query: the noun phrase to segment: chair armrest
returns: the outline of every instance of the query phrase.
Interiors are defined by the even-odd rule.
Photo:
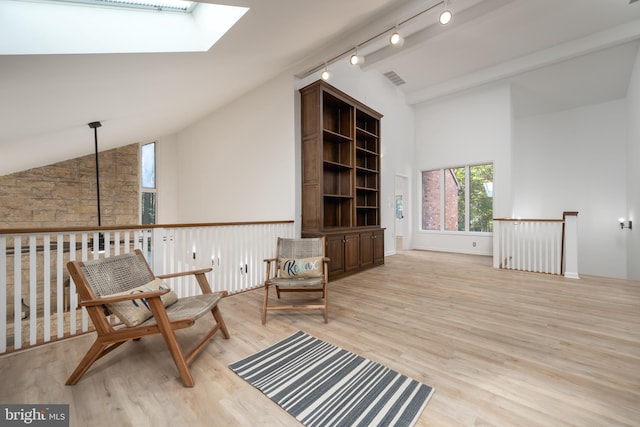
[[[207,268],[202,269],[189,271],[173,273],[165,274],[155,276],[158,278],[163,279],[193,275],[208,273],[208,272],[213,271],[211,267]]]
[[[208,294],[213,293],[207,278],[205,275],[213,270],[210,266],[209,268],[205,268],[196,270],[181,272],[167,274],[155,276],[158,278],[165,279],[185,276],[189,276],[191,275],[195,276],[197,282],[203,294]]]
[[[271,265],[279,259],[275,258],[268,258],[263,260],[265,263],[266,267],[265,278],[265,282],[273,277],[275,277],[276,273],[275,268],[273,276],[271,274]]]
[[[116,295],[107,296],[98,298],[97,299],[87,300],[80,302],[80,305],[85,306],[92,306],[103,305],[122,301],[138,299],[144,298],[146,299],[153,298],[157,298],[171,291],[168,289],[162,289],[160,290],[149,291],[143,292],[138,292],[130,294]]]

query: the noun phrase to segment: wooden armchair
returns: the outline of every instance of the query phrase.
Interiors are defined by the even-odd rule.
[[[94,362],[129,340],[156,334],[162,335],[185,387],[194,387],[194,382],[189,367],[194,358],[203,350],[210,339],[220,330],[224,338],[229,338],[229,334],[218,306],[220,300],[227,292],[212,292],[205,274],[211,270],[210,268],[155,277],[141,251],[136,250],[131,253],[86,262],[72,261],[67,264],[68,270],[76,285],[80,298],[80,305],[85,306],[97,332],[96,340],[67,381],[67,385],[76,384]],[[195,321],[207,313],[211,313],[216,323],[195,346],[185,355],[176,339],[175,331],[194,325]],[[161,279],[194,275],[202,291],[201,295],[178,298]],[[115,313],[122,322],[114,324],[111,313]]]
[[[322,309],[325,323],[328,323],[328,295],[327,291],[328,277],[328,266],[329,258],[325,257],[325,237],[317,238],[290,239],[278,238],[275,258],[265,259],[266,271],[264,286],[264,297],[262,317],[262,324],[266,323],[267,312],[279,310],[307,310]],[[281,293],[292,292],[322,292],[321,301],[307,304],[285,304],[269,305],[269,286],[275,286],[278,300],[281,298]]]

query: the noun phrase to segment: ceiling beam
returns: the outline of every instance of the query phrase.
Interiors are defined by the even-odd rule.
[[[412,105],[426,102],[479,86],[492,83],[570,59],[629,42],[640,39],[640,19],[613,28],[543,50],[509,61],[449,80],[439,84],[430,86],[407,95],[407,102]]]

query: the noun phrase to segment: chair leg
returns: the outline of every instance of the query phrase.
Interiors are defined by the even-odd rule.
[[[174,331],[171,327],[166,311],[162,305],[160,298],[151,298],[147,300],[149,303],[159,328],[178,371],[185,387],[193,387],[195,383],[191,374],[187,363],[183,353],[179,345]]]
[[[108,345],[103,343],[98,340],[96,340],[92,345],[78,365],[72,374],[68,379],[65,385],[75,385],[93,364],[96,360],[100,358],[103,354]]]
[[[266,322],[267,310],[268,297],[269,289],[269,285],[265,284],[264,297],[262,315],[262,322],[263,326]]]
[[[328,323],[328,308],[327,287],[326,283],[323,287],[323,292],[324,310],[323,308],[324,320],[325,324]]]
[[[217,305],[212,309],[212,313],[216,321],[220,326],[220,330],[222,334],[225,339],[229,339],[230,337],[226,324],[223,319],[222,314],[218,306]]]
[[[163,336],[174,361],[175,365],[178,370],[185,387],[193,387],[195,383],[189,369],[188,365],[180,348],[177,342],[175,334],[173,330],[169,329],[167,333],[163,333]]]

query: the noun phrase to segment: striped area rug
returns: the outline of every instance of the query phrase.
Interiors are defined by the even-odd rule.
[[[231,369],[242,378],[261,391],[306,426],[412,426],[417,420],[433,393],[433,388],[398,373],[386,367],[299,331],[291,336],[251,356],[230,365]]]

